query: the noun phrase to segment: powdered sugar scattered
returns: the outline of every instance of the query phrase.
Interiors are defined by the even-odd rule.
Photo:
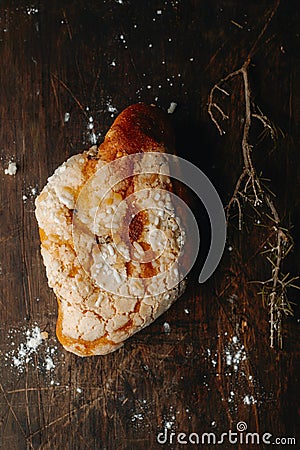
[[[94,131],[94,120],[92,116],[90,116],[88,117],[87,128],[89,136],[89,140],[92,145],[95,145],[97,141],[97,137]],[[89,110],[88,107],[87,110]]]
[[[240,365],[242,361],[246,360],[247,356],[245,350],[244,345],[241,344],[237,336],[233,336],[231,340],[225,348],[225,355],[226,365],[228,366],[232,366],[232,367],[235,372],[238,371]]]
[[[244,405],[253,405],[257,403],[261,403],[263,398],[267,394],[264,394],[259,384],[255,379],[252,374],[249,374],[249,365],[247,352],[238,335],[234,335],[230,337],[228,332],[224,332],[223,334],[216,337],[221,340],[222,345],[219,342],[216,349],[207,348],[204,352],[203,355],[206,360],[216,372],[216,377],[221,378],[223,384],[228,388],[224,388],[224,396],[221,400],[226,402],[229,408],[232,413],[237,413],[240,407],[244,407]],[[203,377],[203,384],[209,391],[206,374]]]
[[[95,130],[94,118],[90,111],[90,109],[88,105],[85,109],[86,111],[87,122],[86,127],[87,132],[86,133],[88,141],[89,144],[96,145],[98,140],[101,135],[101,133],[97,133]]]
[[[34,200],[39,193],[39,188],[37,185],[31,186],[33,185],[30,185],[25,188],[25,192],[23,193],[22,198],[23,202],[26,203],[28,199],[29,200]]]
[[[34,367],[44,373],[49,373],[53,377],[54,370],[58,361],[57,346],[51,346],[48,342],[48,332],[41,330],[39,326],[36,323],[32,328],[26,329],[13,329],[9,331],[8,335],[10,339],[10,345],[11,349],[6,352],[4,356],[5,364],[16,370],[19,373],[23,373],[28,366]],[[15,341],[21,341],[18,346],[16,347]],[[53,383],[58,384],[53,381]]]
[[[242,344],[237,336],[233,336],[228,342],[225,346],[221,356],[222,361],[222,365],[225,365],[225,375],[231,375],[231,371],[236,372],[240,369],[241,363],[247,359],[247,356],[244,345]],[[208,358],[213,366],[216,367],[218,358],[218,351],[212,352],[211,349],[206,349]],[[224,332],[224,336],[227,336],[228,332]]]
[[[88,106],[85,108],[86,112],[86,130],[85,135],[87,139],[89,144],[93,145],[97,145],[98,142],[101,136],[101,132],[97,132],[96,129],[95,121],[94,116],[91,111],[89,107]],[[101,108],[101,111],[110,113],[110,116],[113,117],[118,113],[118,109],[113,105],[111,97],[106,97],[106,99],[104,99],[104,107]],[[112,66],[116,66],[116,62],[112,60],[111,65]]]
[[[20,344],[17,350],[12,352],[12,360],[13,366],[17,368],[21,372],[23,372],[25,365],[31,361],[34,353],[36,353],[37,349],[41,344],[44,338],[39,328],[35,327],[31,330],[27,330],[25,334],[26,342]]]
[[[123,44],[124,44],[124,48],[127,49],[128,47],[126,41],[125,35],[124,34],[120,34],[118,37]]]
[[[171,330],[170,324],[167,322],[166,321],[163,325],[163,329],[165,334],[169,334]]]
[[[162,422],[163,428],[167,429],[168,430],[174,430],[176,427],[176,411],[175,411],[173,406],[170,406],[169,409],[163,417],[163,421]]]
[[[29,15],[33,15],[38,13],[39,11],[39,9],[35,7],[27,7],[26,9],[26,13]]]
[[[169,107],[167,111],[169,114],[173,114],[177,106],[177,103],[175,102],[171,102]]]
[[[8,166],[4,171],[5,174],[7,175],[14,176],[17,172],[17,166],[15,162],[11,161],[9,161]]]
[[[132,415],[131,420],[132,422],[139,421],[143,420],[144,419],[144,415],[141,413],[136,413]]]
[[[110,113],[111,113],[111,117],[113,117],[118,113],[118,109],[114,106],[112,102],[112,98],[108,97],[106,100],[106,103],[105,103],[107,111]]]
[[[70,113],[68,112],[66,112],[64,116],[64,121],[65,123],[69,121],[70,117]]]

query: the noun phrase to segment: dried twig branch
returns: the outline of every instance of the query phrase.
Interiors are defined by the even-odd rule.
[[[292,314],[292,309],[286,293],[288,287],[298,287],[292,284],[295,279],[282,274],[282,267],[284,258],[294,245],[288,232],[282,228],[279,214],[273,200],[271,191],[263,185],[252,160],[252,146],[250,142],[250,135],[253,119],[260,121],[265,131],[269,135],[275,147],[278,136],[276,128],[258,107],[258,112],[252,111],[251,102],[251,93],[248,74],[250,62],[249,56],[240,69],[233,71],[214,85],[209,94],[208,112],[212,121],[216,126],[221,136],[224,133],[217,116],[223,120],[229,117],[217,103],[217,93],[221,92],[229,96],[228,91],[223,85],[238,77],[242,77],[242,85],[244,100],[244,119],[241,145],[243,162],[243,168],[235,186],[232,196],[226,208],[227,222],[229,222],[233,207],[237,206],[238,218],[238,229],[242,230],[243,220],[243,210],[245,203],[249,204],[264,222],[259,221],[269,233],[268,241],[269,249],[263,253],[271,266],[271,278],[261,283],[263,287],[261,294],[269,309],[270,319],[270,346],[274,348],[276,336],[278,348],[282,348],[282,316]]]

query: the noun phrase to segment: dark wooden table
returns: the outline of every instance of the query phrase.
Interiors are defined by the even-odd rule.
[[[242,66],[250,53],[251,61],[248,69],[252,100],[279,130],[277,148],[273,149],[268,140],[253,146],[254,159],[276,195],[276,202],[284,226],[290,227],[296,248],[285,261],[285,270],[295,276],[299,274],[300,252],[299,152],[300,136],[300,27],[298,2],[270,0],[243,2],[235,0],[195,0],[141,1],[135,0],[23,2],[1,0],[0,9],[0,231],[0,299],[1,305],[0,340],[0,449],[120,449],[197,448],[196,444],[176,444],[180,431],[195,439],[190,433],[214,433],[219,436],[243,421],[249,432],[271,433],[273,437],[295,437],[299,440],[299,352],[297,291],[290,290],[291,299],[295,301],[294,316],[284,320],[283,350],[269,348],[269,311],[263,307],[258,286],[248,281],[267,279],[269,271],[258,251],[259,237],[255,227],[245,226],[241,233],[231,225],[223,259],[213,277],[201,287],[193,278],[182,298],[161,318],[125,343],[123,348],[108,356],[82,359],[64,351],[55,338],[56,308],[55,296],[48,287],[39,249],[39,238],[34,212],[34,199],[54,170],[68,157],[89,147],[91,136],[87,127],[91,115],[98,142],[102,139],[117,113],[130,104],[139,101],[154,103],[166,110],[172,101],[179,104],[171,117],[177,137],[178,154],[198,165],[214,183],[225,205],[229,200],[241,169],[241,132],[244,102],[240,76],[229,86],[231,94],[223,106],[230,118],[222,123],[227,134],[221,136],[209,117],[207,107],[210,88],[223,77]],[[49,336],[42,342],[28,342],[35,327]],[[17,174],[11,177],[4,172],[11,160],[17,163]],[[157,434],[166,429],[169,441],[164,445],[157,442]],[[227,441],[220,448],[249,448],[248,444],[231,444]],[[28,361],[19,351],[26,345]],[[263,448],[268,446],[262,443],[250,448]],[[174,443],[169,444],[172,431]],[[251,138],[256,142],[255,129]],[[230,357],[237,357],[230,365]],[[201,448],[213,447],[206,443]]]

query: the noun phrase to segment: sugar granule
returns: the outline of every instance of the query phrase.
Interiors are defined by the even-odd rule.
[[[4,170],[4,173],[7,175],[14,176],[16,174],[17,170],[17,166],[15,162],[11,161],[10,161],[8,165],[7,169]]]
[[[169,334],[171,330],[171,328],[168,322],[165,322],[163,325],[163,327],[164,333]]]
[[[171,102],[169,107],[167,111],[169,114],[173,114],[177,106],[177,103],[175,102]]]

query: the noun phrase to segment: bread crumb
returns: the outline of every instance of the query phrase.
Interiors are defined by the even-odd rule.
[[[15,162],[10,161],[8,165],[8,168],[4,171],[6,175],[14,176],[16,174],[17,170],[17,166]]]

